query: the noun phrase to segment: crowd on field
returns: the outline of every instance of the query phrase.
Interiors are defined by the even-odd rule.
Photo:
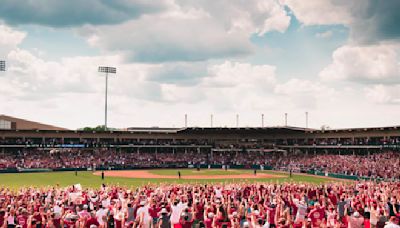
[[[398,228],[400,216],[400,183],[390,182],[358,182],[344,183],[340,182],[322,185],[316,185],[295,183],[275,184],[271,183],[255,184],[243,182],[232,184],[197,184],[193,185],[185,184],[178,184],[151,186],[152,185],[131,189],[123,187],[102,185],[100,189],[83,189],[79,184],[65,188],[57,186],[46,188],[23,188],[15,191],[5,188],[0,188],[0,228],[6,228],[38,228],[42,227],[55,228],[61,227],[70,228],[120,228],[124,227],[165,228],[188,228],[192,227],[221,228],[246,228],[277,227],[281,228],[302,227],[373,228]]]

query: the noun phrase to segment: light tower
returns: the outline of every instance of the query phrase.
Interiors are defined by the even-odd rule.
[[[0,60],[0,71],[6,71],[6,62],[4,60]]]
[[[285,113],[285,127],[289,126],[288,125],[288,113]]]
[[[189,127],[188,126],[188,117],[186,113],[184,117],[185,128]]]
[[[306,112],[305,111],[306,123],[306,128],[308,128],[308,114],[310,113]]]
[[[264,114],[261,114],[261,127],[264,128]]]
[[[106,131],[107,129],[107,123],[108,103],[108,74],[116,74],[116,69],[115,67],[111,67],[99,66],[98,68],[98,72],[107,74],[106,75],[105,86],[105,120],[104,127]]]

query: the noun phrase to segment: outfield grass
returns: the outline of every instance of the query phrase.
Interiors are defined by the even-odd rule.
[[[303,182],[317,184],[333,181],[332,180],[321,177],[296,174],[289,178],[287,173],[278,173],[270,171],[257,171],[259,172],[275,174],[279,174],[283,178],[277,178],[241,179],[230,179],[228,175],[226,179],[212,180],[196,180],[160,179],[131,178],[113,177],[106,177],[104,181],[98,176],[93,175],[91,171],[80,171],[76,177],[74,172],[54,172],[32,173],[4,174],[0,174],[0,187],[6,187],[14,189],[33,186],[37,187],[56,186],[62,186],[62,187],[80,183],[83,187],[94,188],[98,188],[103,183],[110,185],[120,185],[134,188],[135,187],[147,184],[200,183],[212,183],[243,182],[241,181],[252,182],[279,183],[292,181],[295,182]],[[254,172],[251,170],[233,170],[229,171],[221,170],[209,170],[203,169],[201,175],[212,175],[251,173]],[[176,175],[179,170],[167,170],[151,170],[150,172],[162,175]],[[198,172],[193,169],[180,169],[182,175],[200,175]]]

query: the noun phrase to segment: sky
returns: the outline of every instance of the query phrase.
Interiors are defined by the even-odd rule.
[[[138,127],[184,127],[184,114],[188,114],[188,127],[210,127],[210,117],[212,113],[214,127],[235,127],[238,114],[240,127],[260,127],[263,113],[265,126],[283,126],[288,112],[288,126],[306,127],[305,112],[309,113],[309,127],[316,128],[327,126],[333,128],[374,127],[400,125],[400,15],[400,1],[396,0],[159,0],[43,0],[39,1],[3,0],[0,6],[0,59],[7,62],[7,72],[0,72],[0,113],[73,129],[104,124],[105,75],[97,72],[98,66],[112,66],[117,68],[117,74],[109,76],[108,126],[117,128]]]

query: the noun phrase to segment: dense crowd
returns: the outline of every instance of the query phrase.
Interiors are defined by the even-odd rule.
[[[400,152],[386,152],[384,153],[377,153],[363,156],[355,155],[330,155],[326,154],[320,155],[307,155],[303,156],[299,155],[278,158],[278,159],[275,163],[275,167],[279,168],[280,167],[286,168],[288,167],[294,170],[312,170],[340,174],[382,178],[395,178],[400,179]]]
[[[19,227],[24,228],[55,227],[82,228],[143,227],[180,228],[201,227],[212,228],[233,227],[237,228],[280,227],[347,227],[351,228],[372,227],[398,228],[400,216],[400,184],[392,182],[355,182],[345,184],[340,182],[317,186],[315,185],[290,183],[280,184],[265,183],[254,184],[243,182],[234,184],[171,185],[146,186],[133,189],[128,189],[123,187],[102,185],[100,189],[83,189],[79,184],[65,188],[58,187],[44,188],[26,188],[15,191],[5,188],[0,189],[0,227]]]
[[[176,153],[157,153],[153,152],[149,153],[143,152],[139,153],[135,152],[118,152],[115,150],[100,149],[96,150],[89,150],[68,149],[60,151],[52,152],[41,150],[20,151],[16,153],[12,153],[4,154],[0,160],[0,167],[7,168],[82,168],[105,167],[152,167],[164,164],[187,165],[188,161],[199,162],[197,161],[207,155],[202,154],[195,157],[193,151]]]
[[[26,150],[1,154],[0,161],[0,169],[39,168],[48,168],[52,169],[63,168],[107,168],[162,167],[172,166],[179,167],[184,167],[202,165],[242,165],[250,169],[254,165],[260,165],[277,169],[293,170],[298,172],[312,170],[324,172],[378,178],[396,178],[400,179],[400,154],[398,151],[392,152],[387,152],[373,153],[369,155],[349,155],[315,154],[303,155],[299,154],[293,155],[289,154],[285,156],[281,153],[267,153],[239,151],[233,152],[218,152],[208,153],[200,152],[196,149],[190,150],[164,151],[156,152],[152,151],[144,152],[133,152],[104,149],[87,150],[73,149],[68,149],[59,151],[35,150]]]

